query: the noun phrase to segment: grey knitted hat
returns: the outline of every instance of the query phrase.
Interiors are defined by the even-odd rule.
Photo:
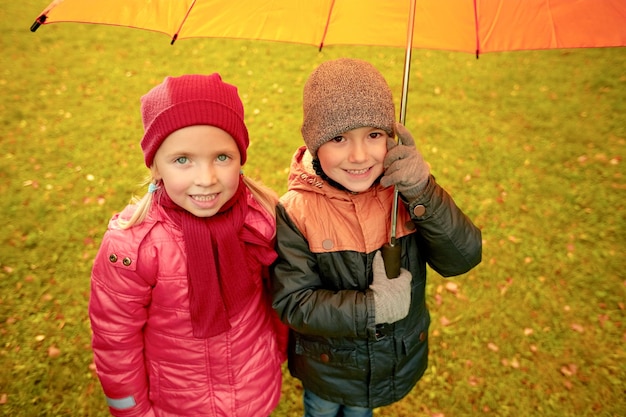
[[[371,64],[361,60],[341,58],[323,63],[315,69],[309,77],[304,87],[303,100],[303,122],[301,130],[306,145],[313,158],[317,158],[317,151],[321,145],[340,134],[359,127],[370,126],[385,130],[390,136],[394,137],[395,111],[392,93],[382,74]]]

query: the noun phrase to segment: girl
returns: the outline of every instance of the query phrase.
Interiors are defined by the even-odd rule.
[[[93,348],[97,370],[111,413],[116,416],[268,416],[276,405],[280,397],[282,352],[285,334],[264,292],[268,266],[274,261],[275,209],[276,198],[274,193],[244,177],[240,170],[246,161],[249,140],[242,104],[235,87],[223,82],[219,74],[189,75],[176,78],[169,77],[142,97],[141,109],[145,132],[141,145],[151,176],[148,194],[111,219],[93,267],[89,311],[93,333]]]

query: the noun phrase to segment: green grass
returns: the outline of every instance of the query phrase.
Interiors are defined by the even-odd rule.
[[[466,275],[447,282],[431,272],[427,294],[432,314],[430,366],[426,374],[410,395],[396,404],[377,410],[376,416],[622,416],[626,414],[626,235],[624,159],[626,148],[626,49],[612,48],[487,54],[477,60],[470,54],[414,50],[406,123],[439,181],[484,232],[484,263]],[[300,145],[301,91],[308,73],[322,61],[345,55],[369,60],[384,73],[399,101],[404,55],[400,48],[330,47],[320,53],[312,46],[209,39],[180,41],[171,47],[165,35],[128,29],[69,24],[43,26],[35,35],[27,29],[48,0],[31,0],[1,4],[0,133],[0,415],[10,416],[104,416],[108,414],[92,365],[87,307],[91,264],[110,215],[124,206],[133,194],[143,194],[139,186],[146,172],[138,143],[142,133],[138,98],[167,75],[220,72],[225,80],[240,87],[252,140],[246,172],[282,193],[286,188],[286,175],[292,153]],[[301,385],[285,373],[284,394],[275,416],[301,416]]]

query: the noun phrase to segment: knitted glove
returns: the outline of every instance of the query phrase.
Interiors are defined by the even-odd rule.
[[[385,173],[380,182],[385,187],[396,185],[399,192],[403,195],[406,200],[411,201],[419,196],[427,184],[430,172],[429,167],[423,158],[420,152],[416,149],[413,137],[407,129],[400,123],[396,123],[396,130],[401,144],[396,143],[391,137],[387,141],[388,151],[384,160]]]
[[[411,300],[411,286],[412,276],[410,272],[405,269],[401,269],[400,275],[396,278],[392,279],[388,279],[386,274],[381,252],[377,251],[373,261],[373,281],[369,288],[373,292],[375,308],[375,324],[392,323],[402,319],[408,314]]]

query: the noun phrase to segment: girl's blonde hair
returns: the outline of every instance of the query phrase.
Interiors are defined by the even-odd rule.
[[[272,218],[276,218],[276,207],[278,200],[278,196],[275,191],[264,185],[245,176],[242,177],[245,185],[250,191],[255,199]],[[131,204],[135,204],[137,207],[130,218],[126,219],[119,218],[118,223],[122,229],[128,229],[143,222],[149,212],[153,199],[154,192],[147,192],[143,197],[139,198],[135,196],[131,199]],[[149,177],[144,185],[154,184],[153,178]]]

